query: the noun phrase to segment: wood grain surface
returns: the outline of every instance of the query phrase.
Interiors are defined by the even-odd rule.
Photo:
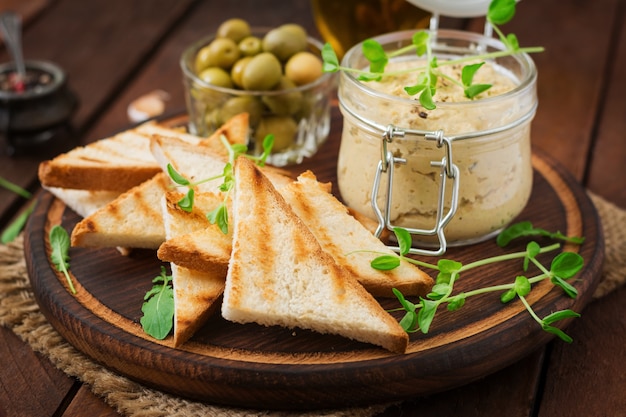
[[[114,249],[72,248],[70,252],[72,274],[78,292],[74,297],[66,290],[65,278],[55,272],[49,262],[48,233],[50,227],[60,223],[69,231],[80,218],[60,201],[43,192],[26,233],[27,262],[34,291],[42,310],[52,325],[75,347],[113,370],[148,385],[189,398],[236,406],[279,409],[303,409],[361,405],[430,394],[465,384],[494,372],[521,359],[551,340],[552,336],[542,330],[518,301],[502,306],[496,293],[470,298],[462,310],[452,313],[440,311],[427,335],[413,334],[406,354],[400,356],[366,344],[303,330],[233,324],[216,315],[187,343],[178,349],[173,349],[171,338],[157,341],[144,334],[139,324],[143,295],[151,286],[151,279],[158,274],[161,263],[153,251],[137,250],[126,258]],[[544,156],[536,155],[532,158],[535,170],[533,196],[519,219],[531,220],[536,226],[587,237],[584,245],[564,248],[580,252],[587,264],[573,284],[580,293],[574,301],[546,281],[537,284],[528,299],[540,317],[565,308],[580,311],[589,300],[598,279],[603,256],[603,243],[596,213],[586,195],[571,177]],[[457,291],[510,282],[522,272],[520,262],[511,262],[466,272],[455,287]],[[468,247],[449,249],[446,257],[466,263],[491,255],[505,253],[492,240]],[[382,305],[389,309],[399,306],[395,299],[379,299]],[[505,252],[523,250],[526,242],[519,242]],[[547,263],[552,255],[542,256]]]

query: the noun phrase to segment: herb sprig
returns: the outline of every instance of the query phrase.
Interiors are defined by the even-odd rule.
[[[3,245],[13,241],[17,237],[24,227],[33,210],[34,210],[35,203],[31,202],[23,212],[10,224],[5,228],[0,236],[0,241]],[[31,199],[32,195],[30,192],[0,176],[0,187],[4,188],[26,199]]]
[[[535,228],[530,221],[522,221],[508,227],[499,234],[496,241],[500,247],[505,247],[514,239],[522,237],[535,236],[542,236],[576,244],[582,244],[585,239],[581,237],[569,237],[564,235],[560,232],[550,232],[541,228]]]
[[[152,280],[154,286],[145,294],[142,309],[143,315],[140,320],[143,330],[149,335],[159,340],[163,340],[170,332],[173,326],[174,308],[174,296],[171,276],[167,274],[165,267],[161,266],[161,273]]]
[[[553,324],[557,321],[580,316],[580,314],[568,309],[555,312],[542,318],[537,315],[526,299],[531,290],[532,285],[547,279],[554,285],[561,288],[568,297],[576,298],[578,291],[566,281],[576,275],[583,268],[583,259],[579,254],[571,252],[561,252],[553,259],[548,269],[536,258],[540,254],[559,249],[559,243],[543,247],[533,241],[528,243],[525,251],[490,257],[464,265],[454,260],[440,259],[436,265],[407,257],[411,243],[411,235],[404,229],[395,227],[394,231],[399,244],[399,255],[381,255],[372,260],[371,267],[380,270],[390,270],[400,266],[401,259],[425,268],[438,271],[434,286],[426,297],[420,297],[419,302],[414,303],[405,298],[401,292],[394,288],[393,292],[398,299],[405,313],[400,322],[405,331],[428,333],[439,306],[445,305],[448,311],[455,311],[463,307],[467,299],[476,295],[494,292],[500,293],[500,302],[507,303],[518,298],[535,321],[547,332],[554,334],[564,341],[571,343],[573,339]],[[523,259],[523,271],[527,273],[530,263],[539,269],[539,273],[531,278],[519,274],[513,283],[491,286],[454,294],[454,285],[462,273],[482,266],[515,259]]]
[[[404,73],[417,73],[416,83],[403,89],[411,96],[417,95],[420,103],[425,109],[432,110],[436,108],[433,97],[436,93],[437,80],[441,77],[462,88],[466,97],[472,99],[491,88],[492,84],[475,84],[473,80],[476,73],[482,66],[485,60],[522,53],[536,53],[544,51],[543,47],[521,47],[515,34],[505,35],[499,26],[508,22],[515,16],[516,0],[492,0],[487,13],[487,19],[505,47],[505,50],[470,56],[439,62],[432,52],[430,32],[424,31],[418,31],[412,36],[411,44],[390,52],[386,52],[380,43],[373,39],[367,39],[362,44],[363,55],[370,64],[368,70],[345,67],[341,66],[335,52],[330,43],[326,43],[321,52],[324,72],[334,72],[343,71],[358,74],[357,79],[361,81],[380,81],[383,76],[397,75]],[[398,71],[384,71],[391,58],[405,54],[412,51],[419,57],[425,56],[426,65]],[[438,69],[442,66],[462,64],[470,60],[484,61],[465,65],[462,69],[460,81],[446,75]]]
[[[258,166],[264,166],[267,159],[271,152],[274,142],[274,135],[270,134],[264,138],[262,146],[263,152],[259,155],[247,155],[248,147],[242,144],[230,144],[224,135],[219,136],[221,141],[228,151],[228,161],[225,165],[222,173],[216,176],[192,182],[176,171],[174,167],[170,164],[167,165],[167,170],[169,175],[173,182],[180,186],[186,186],[188,190],[182,199],[177,202],[180,208],[189,212],[193,209],[195,192],[194,189],[197,185],[218,179],[223,177],[223,181],[218,188],[224,194],[224,198],[221,204],[213,210],[207,213],[207,218],[211,224],[216,224],[224,234],[228,233],[228,223],[227,202],[231,191],[234,187],[235,179],[234,181],[233,167],[235,160],[240,156],[244,156],[254,161]]]
[[[50,258],[58,271],[63,273],[67,281],[70,290],[72,294],[76,294],[76,290],[74,286],[73,282],[69,273],[70,264],[69,263],[70,259],[69,255],[70,239],[67,231],[61,225],[54,225],[49,232],[49,239],[51,250]]]

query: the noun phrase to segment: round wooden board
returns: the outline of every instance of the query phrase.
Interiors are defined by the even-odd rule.
[[[69,232],[80,218],[49,193],[43,192],[26,230],[25,255],[33,289],[42,311],[53,326],[77,349],[111,369],[149,386],[174,394],[211,403],[262,409],[315,409],[361,405],[405,399],[449,389],[488,375],[522,358],[552,339],[530,316],[518,300],[503,306],[496,293],[470,297],[462,309],[453,313],[440,309],[428,334],[413,334],[406,354],[400,355],[335,336],[323,335],[298,329],[291,330],[229,323],[216,314],[183,348],[173,349],[171,338],[158,342],[145,335],[139,325],[143,297],[162,266],[153,251],[138,250],[126,257],[113,249],[70,248],[71,270],[78,293],[74,296],[67,290],[65,278],[54,270],[49,261],[48,230],[60,222]],[[583,246],[565,246],[566,250],[578,251],[584,257],[585,267],[572,282],[580,294],[572,300],[545,280],[535,286],[527,298],[540,318],[561,308],[581,311],[589,300],[599,280],[604,250],[601,229],[596,211],[584,191],[571,176],[545,157],[535,153],[533,159],[535,171],[533,194],[519,220],[531,220],[535,226],[587,237]],[[512,281],[522,272],[521,260],[473,270],[463,275],[455,287],[455,292]],[[449,249],[445,257],[466,263],[490,256],[524,249],[526,242],[520,241],[503,251],[491,240],[473,246]],[[323,180],[333,180],[337,143],[336,137],[326,144],[316,158],[298,167],[299,171],[310,168]],[[395,299],[380,299],[385,309],[399,307]],[[547,263],[556,253],[542,256]],[[553,241],[538,240],[543,246]]]

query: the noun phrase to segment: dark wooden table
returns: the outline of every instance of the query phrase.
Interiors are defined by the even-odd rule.
[[[133,99],[158,88],[170,94],[166,111],[174,115],[185,110],[178,58],[186,45],[213,30],[226,17],[244,17],[257,27],[297,21],[316,34],[309,1],[252,0],[231,2],[181,0],[175,2],[164,0],[60,0],[8,2],[25,15],[23,40],[26,58],[54,61],[68,72],[71,89],[79,96],[80,106],[71,121],[81,143],[88,143],[129,127],[126,108]],[[579,1],[575,0],[527,0],[521,3],[515,20],[504,28],[517,34],[523,45],[544,45],[544,54],[534,56],[539,72],[539,111],[533,123],[533,145],[558,161],[585,187],[619,206],[626,207],[626,188],[622,169],[626,163],[626,32],[626,3],[620,0]],[[507,368],[470,385],[426,398],[419,398],[388,410],[383,416],[428,416],[451,415],[476,416],[626,416],[626,317],[623,306],[626,301],[626,287],[590,304],[567,331],[575,339],[571,345],[555,341]],[[57,370],[47,359],[35,353],[7,328],[0,328],[0,416],[116,416],[115,412],[80,383]],[[34,192],[38,189],[36,171],[41,156],[8,157],[2,153],[0,157],[0,175]],[[25,205],[25,200],[0,188],[0,227],[9,223]],[[451,19],[443,24],[480,32],[482,25],[481,19],[465,21]],[[341,119],[335,110],[332,139],[327,146],[336,146]],[[10,60],[8,54],[2,49],[0,63]]]

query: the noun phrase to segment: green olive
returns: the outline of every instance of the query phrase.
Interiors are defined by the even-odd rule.
[[[250,35],[251,31],[249,24],[245,20],[238,18],[233,18],[225,21],[219,26],[216,35],[221,38],[229,38],[237,43],[246,37]]]
[[[233,84],[230,76],[228,72],[223,69],[219,67],[210,67],[203,70],[198,76],[201,80],[208,84],[214,85],[219,87],[232,88]]]
[[[248,36],[241,40],[238,44],[240,51],[243,56],[253,56],[259,54],[262,50],[262,40],[255,36]]]
[[[307,33],[305,28],[298,24],[292,23],[288,23],[280,26],[279,27],[280,29],[292,34],[293,36],[297,37],[302,41],[303,38],[306,45]]]
[[[264,51],[272,53],[281,61],[286,62],[293,54],[307,49],[307,40],[306,33],[302,33],[288,25],[284,25],[271,30],[264,36],[262,43]]]
[[[263,102],[274,115],[292,115],[296,113],[301,109],[302,103],[302,95],[300,91],[292,90],[297,86],[290,80],[283,76],[278,85],[271,92],[283,92],[279,94],[266,95],[261,98]]]
[[[199,50],[196,55],[194,65],[195,73],[198,74],[203,70],[211,66],[209,61],[210,51],[209,45],[206,45]]]
[[[274,152],[279,152],[284,150],[293,144],[295,136],[298,130],[298,125],[291,117],[285,116],[268,116],[261,119],[261,121],[254,134],[255,142],[260,145],[268,134],[274,134],[274,144],[272,150]]]
[[[245,67],[242,76],[242,85],[245,90],[251,90],[266,91],[271,89],[280,82],[282,75],[282,66],[276,57],[272,54],[268,52],[263,52],[251,58]]]
[[[216,38],[208,45],[207,60],[210,66],[215,66],[228,69],[240,58],[240,52],[238,46],[232,39],[226,38]]]
[[[258,98],[250,96],[235,96],[226,101],[221,108],[220,113],[220,117],[222,124],[234,116],[241,113],[246,112],[249,114],[249,123],[251,127],[257,126],[261,120],[261,116],[264,110],[263,105]]]
[[[288,61],[285,66],[285,75],[298,86],[309,84],[319,78],[322,74],[322,61],[313,53],[306,51],[295,53]]]
[[[251,60],[253,58],[249,56],[246,56],[239,59],[233,66],[230,72],[230,76],[235,86],[242,88],[243,86],[242,84],[243,72],[245,68]]]

